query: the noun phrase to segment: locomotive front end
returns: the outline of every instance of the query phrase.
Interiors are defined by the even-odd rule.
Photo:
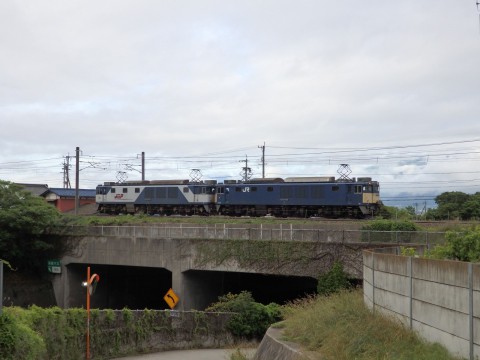
[[[377,181],[373,181],[369,178],[365,179],[358,179],[359,182],[363,180],[365,181],[362,187],[362,204],[360,208],[363,214],[368,215],[373,215],[377,214],[382,204],[380,199],[379,184]]]

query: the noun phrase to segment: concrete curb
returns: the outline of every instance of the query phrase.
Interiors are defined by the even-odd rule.
[[[252,360],[313,360],[314,358],[301,351],[299,345],[295,343],[282,340],[283,329],[270,327],[267,331],[260,344]]]

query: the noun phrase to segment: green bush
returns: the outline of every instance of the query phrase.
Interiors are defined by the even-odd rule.
[[[410,221],[377,220],[376,220],[362,226],[361,230],[365,231],[362,235],[362,240],[372,242],[385,242],[389,241],[400,242],[411,242],[414,238],[414,233],[419,229],[417,225]]]
[[[445,236],[446,240],[445,245],[437,245],[434,249],[427,252],[426,257],[440,259],[447,259],[471,262],[480,262],[480,225],[470,230],[464,232],[448,231]]]
[[[207,308],[206,311],[225,312],[231,312],[236,313],[232,317],[227,326],[230,331],[235,335],[251,339],[254,338],[260,338],[263,336],[270,325],[280,320],[281,316],[280,305],[272,303],[268,305],[264,305],[260,303],[255,302],[250,292],[243,291],[238,294],[233,294],[229,293],[219,297],[219,301]]]
[[[41,359],[46,359],[47,350],[44,342],[40,335],[36,332],[27,324],[21,319],[7,311],[4,311],[0,317],[0,358],[5,360],[28,359],[34,360]],[[15,311],[23,311],[18,309]]]
[[[326,273],[320,276],[318,281],[317,288],[317,293],[320,295],[328,296],[339,291],[343,289],[347,289],[351,286],[347,275],[344,271],[343,266],[340,262],[335,262],[330,270]]]
[[[417,225],[410,221],[404,221],[382,220],[376,220],[371,222],[366,225],[362,226],[362,230],[379,231],[417,231],[418,229]]]

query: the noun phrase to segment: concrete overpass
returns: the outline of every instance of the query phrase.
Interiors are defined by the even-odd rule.
[[[80,286],[86,277],[86,267],[91,266],[92,272],[98,273],[101,279],[96,293],[92,298],[92,306],[102,308],[166,308],[163,297],[171,286],[180,299],[176,307],[177,310],[203,309],[227,292],[252,291],[256,300],[266,302],[292,299],[315,290],[318,276],[329,269],[334,261],[341,261],[348,273],[357,278],[362,278],[362,248],[379,247],[379,243],[428,242],[435,241],[434,235],[426,233],[394,233],[374,234],[357,230],[342,230],[315,226],[271,225],[240,225],[236,224],[198,225],[189,224],[175,225],[166,225],[150,226],[110,226],[74,227],[67,229],[69,252],[61,261],[61,274],[55,276],[53,281],[57,304],[62,307],[82,307],[85,303],[85,289]]]

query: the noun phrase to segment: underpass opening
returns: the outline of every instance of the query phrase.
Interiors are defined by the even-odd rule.
[[[168,304],[164,301],[163,297],[172,286],[172,273],[166,269],[160,268],[128,266],[106,265],[99,265],[91,264],[91,274],[97,273],[100,277],[100,280],[93,296],[91,296],[91,307],[102,309],[121,309],[125,308],[134,309],[153,309],[158,310],[169,309]],[[85,298],[81,295],[86,290],[81,290],[81,284],[86,278],[87,265],[83,264],[71,264],[67,266],[72,277],[71,288],[76,282],[81,292],[80,297],[78,288],[75,292],[75,298],[71,305],[78,307],[85,306]]]
[[[190,294],[195,300],[192,302],[191,307],[199,310],[203,310],[214,302],[218,301],[218,297],[230,293],[237,294],[243,291],[250,291],[255,301],[264,304],[268,304],[272,302],[282,304],[317,293],[317,279],[309,277],[272,275],[236,272],[202,271],[195,271],[191,270],[184,273],[184,277],[187,285],[190,289]]]

